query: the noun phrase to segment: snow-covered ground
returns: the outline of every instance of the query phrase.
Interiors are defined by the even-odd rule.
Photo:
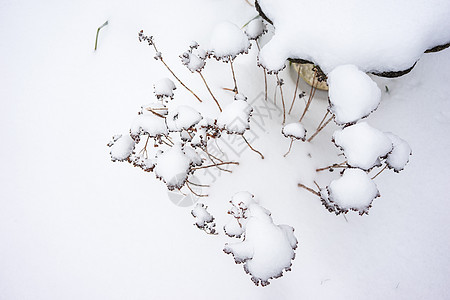
[[[283,157],[291,140],[282,136],[282,116],[268,116],[263,103],[264,79],[262,70],[256,66],[257,50],[254,43],[248,55],[239,55],[234,64],[239,88],[257,108],[250,123],[254,147],[264,153],[264,160],[249,149],[239,154],[227,150],[241,165],[232,167],[233,174],[222,173],[207,190],[209,197],[203,200],[217,223],[218,235],[208,235],[196,228],[190,208],[176,206],[162,181],[125,163],[112,163],[106,146],[112,135],[126,131],[142,105],[153,101],[153,83],[171,74],[154,57],[153,49],[137,41],[137,34],[140,29],[154,36],[168,64],[205,101],[201,104],[177,83],[173,105],[188,105],[207,113],[217,113],[217,107],[199,77],[182,65],[178,56],[186,51],[192,39],[206,47],[212,28],[221,21],[230,21],[241,27],[257,14],[244,0],[149,1],[5,1],[0,1],[0,125],[2,164],[0,170],[0,299],[447,299],[450,294],[448,279],[450,275],[450,234],[448,184],[450,180],[449,132],[450,128],[450,50],[424,55],[410,74],[397,79],[373,78],[383,92],[379,108],[365,120],[383,132],[393,132],[409,142],[413,152],[409,164],[398,174],[387,170],[374,179],[382,196],[375,199],[368,215],[360,216],[356,213],[336,216],[327,211],[316,196],[297,186],[300,181],[311,186],[316,168],[338,162],[338,150],[330,140],[337,125],[329,125],[310,144],[295,140],[290,155]],[[294,228],[298,244],[291,271],[264,288],[255,286],[240,265],[222,251],[225,244],[234,241],[223,233],[222,227],[232,218],[227,213],[231,197],[238,191],[250,191],[271,214],[275,224],[288,224]],[[233,102],[233,96],[221,87],[233,88],[229,64],[208,59],[203,73],[221,104]],[[327,105],[325,92],[318,91],[303,124],[310,135],[320,121]],[[281,73],[286,103],[290,105],[295,85],[293,71],[288,68]],[[297,121],[305,105],[298,100],[286,123]],[[107,20],[109,24],[101,30],[97,51],[93,52],[96,29]],[[269,95],[272,100],[276,81],[272,75],[269,79]],[[319,174],[318,182],[322,187],[333,174]],[[302,82],[299,89],[310,91]]]

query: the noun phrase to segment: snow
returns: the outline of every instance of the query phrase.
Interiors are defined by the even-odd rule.
[[[158,99],[162,99],[167,97],[171,99],[173,99],[174,95],[173,91],[177,88],[176,87],[174,83],[171,79],[167,78],[163,78],[159,80],[154,84],[154,92],[156,96]]]
[[[376,83],[366,74],[353,65],[344,65],[338,67],[329,73],[327,82],[329,87],[329,94],[330,110],[335,116],[335,122],[339,125],[355,123],[360,119],[366,117],[378,107],[381,99],[381,92]]]
[[[227,105],[220,114],[217,120],[217,124],[220,128],[225,129],[228,133],[232,134],[234,133],[239,134],[243,134],[246,130],[250,128],[249,121],[250,123],[250,116],[253,110],[253,109],[246,101],[240,100],[235,100]]]
[[[285,137],[289,137],[295,139],[299,139],[304,141],[306,137],[306,130],[302,124],[298,122],[293,122],[295,123],[290,123],[286,125],[282,128],[282,132]]]
[[[189,159],[192,165],[194,166],[198,166],[202,165],[203,162],[202,159],[196,150],[194,149],[189,145],[185,145],[183,149],[184,152]]]
[[[373,200],[380,195],[376,185],[367,173],[362,170],[349,168],[345,170],[342,177],[331,182],[331,183],[328,187],[328,200],[331,205],[333,205],[337,215],[342,212],[345,213],[351,210],[357,211],[361,214],[367,213]]]
[[[173,109],[170,110],[166,119],[167,128],[172,132],[179,132],[191,128],[197,124],[202,118],[201,114],[193,108],[185,105],[181,105]]]
[[[203,50],[198,51],[191,49],[192,50],[183,53],[180,57],[183,65],[184,65],[192,72],[200,72],[204,67],[206,62],[205,61],[205,51]]]
[[[309,1],[303,0],[283,0],[274,2],[270,0],[258,0],[259,5],[266,16],[273,22],[275,29],[275,35],[262,49],[259,60],[267,69],[275,71],[282,69],[287,58],[299,58],[311,61],[319,65],[323,71],[327,74],[338,66],[348,64],[356,65],[361,71],[368,72],[401,71],[410,68],[421,57],[425,50],[450,42],[450,2],[446,0],[399,0],[394,2],[387,0],[371,0],[367,1],[349,0],[336,1],[330,0]],[[306,24],[314,24],[313,30]],[[319,16],[309,12],[320,12]],[[301,13],[301,18],[295,16]]]
[[[250,43],[246,35],[234,24],[228,21],[224,21],[216,25],[213,31],[210,42],[208,53],[214,56],[216,59],[221,60],[226,62],[230,60],[234,60],[236,56],[243,53],[247,53],[250,47]]]
[[[292,227],[285,225],[274,225],[270,212],[258,204],[253,199],[253,195],[247,192],[241,192],[233,197],[231,202],[235,211],[241,211],[241,213],[234,216],[244,222],[242,226],[243,234],[242,241],[235,243],[227,243],[224,248],[224,252],[232,254],[236,263],[244,263],[244,270],[252,276],[252,280],[257,286],[260,282],[263,287],[269,284],[269,279],[281,277],[284,270],[290,270],[291,262],[295,257],[294,251],[297,247],[297,240],[293,234],[294,230]],[[231,229],[233,233],[239,233],[233,227],[229,226],[224,229]]]
[[[404,169],[409,160],[409,156],[413,153],[412,152],[411,148],[407,142],[396,135],[387,131],[384,135],[388,136],[393,144],[393,148],[392,152],[388,154],[386,161],[387,167],[394,169],[395,172],[398,172]]]
[[[3,183],[0,196],[0,299],[9,299],[226,299],[446,299],[450,292],[448,282],[450,263],[447,250],[450,243],[448,184],[450,159],[448,134],[450,127],[450,49],[423,56],[409,75],[393,80],[374,78],[382,90],[382,102],[367,122],[382,131],[391,131],[407,141],[415,152],[407,166],[399,175],[386,170],[374,179],[383,197],[374,201],[369,215],[347,214],[346,218],[329,213],[320,203],[317,196],[297,187],[298,181],[314,188],[313,179],[323,188],[339,175],[339,168],[316,177],[314,169],[346,160],[330,140],[336,126],[333,121],[310,143],[299,143],[285,159],[286,138],[281,134],[282,122],[270,100],[265,103],[263,71],[255,65],[257,47],[235,61],[239,91],[245,93],[254,109],[246,139],[267,157],[263,161],[244,144],[240,147],[241,138],[217,140],[219,147],[230,159],[240,163],[230,174],[211,168],[194,172],[192,182],[211,184],[203,190],[210,196],[201,199],[217,222],[218,236],[209,236],[196,228],[191,212],[199,199],[167,191],[166,185],[149,174],[126,163],[112,163],[106,143],[114,132],[126,135],[130,124],[142,104],[153,101],[153,83],[162,77],[174,78],[154,56],[153,48],[137,42],[136,33],[141,28],[152,34],[167,63],[180,78],[205,101],[201,104],[179,85],[169,106],[190,105],[206,116],[217,118],[218,111],[198,75],[190,73],[177,57],[193,39],[207,45],[209,30],[220,20],[229,20],[241,27],[256,15],[255,9],[242,0],[131,2],[103,1],[44,1],[2,1],[0,5],[0,52],[5,59],[0,60],[1,139],[5,146],[0,148],[3,159],[0,174]],[[232,258],[221,251],[225,243],[235,241],[224,234],[222,228],[228,221],[229,201],[234,192],[250,190],[263,206],[272,212],[274,223],[293,226],[300,243],[290,272],[263,288],[254,286],[240,265],[235,265]],[[232,86],[230,66],[210,60],[204,70],[211,88],[223,106],[233,101],[231,93],[220,88]],[[327,93],[318,91],[302,123],[309,132],[316,128],[327,109]],[[284,91],[288,105],[295,87],[296,72],[287,68],[281,75],[285,80]],[[298,99],[287,123],[297,121],[305,105]],[[93,51],[96,29],[108,19],[110,24],[100,31],[98,50]],[[269,99],[274,94],[275,80],[269,75]],[[176,199],[186,199],[190,207],[179,207]],[[300,81],[299,90],[309,91],[310,87]],[[267,34],[261,37],[261,46],[271,37]],[[144,137],[136,148],[137,153],[146,141]],[[211,152],[216,144],[211,139],[208,147]],[[183,26],[167,26],[172,21]],[[154,159],[153,146],[148,157]],[[300,10],[294,17],[308,13]]]
[[[139,114],[133,121],[130,130],[130,135],[134,140],[139,141],[141,135],[147,134],[151,137],[155,137],[168,134],[167,125],[166,127],[165,119],[150,113],[147,114]]]
[[[180,144],[175,144],[174,146],[158,154],[156,157],[155,169],[154,170],[157,177],[163,180],[166,184],[169,190],[178,189],[182,187],[185,183],[187,179],[190,168],[191,161],[187,155],[183,152]]]
[[[267,31],[266,27],[263,20],[259,18],[258,18],[251,21],[250,22],[245,28],[245,33],[248,37],[249,40],[256,40]]]
[[[122,161],[127,160],[133,151],[135,147],[135,141],[127,134],[123,135],[118,135],[114,136],[112,140],[108,145],[111,149],[110,152],[112,162],[113,161]]]
[[[347,160],[348,165],[366,170],[368,170],[380,164],[380,158],[384,157],[393,149],[393,145],[389,137],[379,130],[372,127],[365,122],[361,122],[354,125],[346,127],[340,131],[336,131],[333,135],[334,144],[342,149]]]
[[[196,222],[195,224],[200,228],[202,228],[206,226],[206,224],[212,222],[214,219],[212,215],[207,211],[207,206],[201,203],[197,203],[196,205],[191,212],[194,217],[196,218]]]

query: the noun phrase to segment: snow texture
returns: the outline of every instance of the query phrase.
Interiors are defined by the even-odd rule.
[[[146,114],[140,114],[136,117],[132,123],[130,130],[130,135],[134,140],[139,141],[141,135],[147,134],[151,137],[156,137],[164,135],[165,137],[168,133],[167,126],[166,127],[165,119],[155,115],[150,112]]]
[[[153,111],[163,116],[167,115],[168,111],[164,103],[159,101],[160,102],[155,102],[144,105],[141,106],[140,114],[149,114],[149,112],[153,114],[151,111]]]
[[[117,135],[113,136],[112,141],[107,144],[111,148],[110,152],[112,162],[113,161],[122,161],[127,160],[132,153],[135,147],[135,141],[127,134],[123,135]]]
[[[412,152],[411,148],[407,142],[396,135],[387,131],[385,134],[390,139],[393,144],[393,148],[392,152],[388,154],[386,161],[387,166],[392,169],[396,172],[399,172],[404,169],[409,160],[409,156],[413,153]]]
[[[214,56],[217,60],[221,60],[227,62],[234,59],[238,54],[247,53],[250,47],[250,43],[247,37],[239,28],[239,27],[232,23],[227,21],[218,24],[214,29],[212,35],[208,52],[209,54]]]
[[[145,157],[141,154],[132,154],[129,159],[133,166],[138,167],[147,172],[151,172],[154,169],[156,160],[153,158],[149,158]]]
[[[247,36],[249,40],[256,40],[266,32],[267,32],[266,26],[263,20],[259,18],[258,18],[251,21],[250,22],[245,28],[245,33]]]
[[[380,158],[384,158],[393,148],[391,140],[382,132],[372,127],[365,122],[361,122],[354,125],[346,127],[340,131],[336,131],[333,135],[333,140],[336,146],[342,149],[347,160],[348,165],[366,170],[369,170],[375,166],[380,165]]]
[[[286,125],[282,128],[282,134],[286,137],[287,137],[295,139],[299,139],[305,141],[306,135],[306,130],[302,124],[298,122],[294,122]]]
[[[450,42],[450,1],[446,0],[369,0],[365,1],[351,0],[318,0],[314,1],[300,0],[258,0],[259,5],[266,16],[272,21],[275,28],[275,36],[262,48],[258,61],[269,70],[277,71],[283,69],[287,58],[298,58],[311,61],[320,66],[323,71],[327,74],[340,65],[351,64],[355,65],[364,72],[372,72],[399,71],[408,69],[416,62],[427,49]],[[301,18],[297,17],[295,13],[301,14]],[[313,29],[307,24],[314,24]]]
[[[350,210],[358,211],[360,215],[367,213],[373,200],[380,195],[376,185],[367,173],[363,170],[350,168],[351,169],[346,169],[341,177],[331,182],[327,189],[328,193],[328,199],[324,200],[329,202],[330,205],[334,207],[335,214],[346,213]],[[322,193],[322,197],[324,198],[325,193]]]
[[[191,163],[191,165],[196,166],[201,166],[203,162],[202,159],[195,149],[194,149],[189,145],[185,145],[183,151],[184,149],[184,152],[189,159]]]
[[[204,67],[206,63],[206,53],[205,51],[201,49],[201,50],[192,49],[188,51],[183,53],[180,57],[183,65],[184,65],[192,72],[200,72]]]
[[[293,233],[295,229],[286,225],[275,225],[269,211],[256,203],[251,194],[247,192],[240,192],[235,195],[230,202],[232,205],[230,212],[242,224],[243,236],[242,241],[235,243],[227,243],[224,248],[224,252],[228,254],[232,254],[236,263],[244,263],[244,270],[252,276],[252,280],[255,284],[264,286],[268,285],[270,279],[281,277],[284,270],[290,270],[291,262],[295,257],[295,250],[297,246],[297,240]],[[227,224],[229,229],[234,230],[237,228],[233,228]]]
[[[195,225],[200,228],[205,228],[206,224],[212,222],[214,219],[212,215],[207,211],[207,206],[201,203],[197,203],[193,210],[191,211],[192,215],[196,218],[196,222]]]
[[[171,79],[167,78],[163,78],[158,81],[154,84],[154,92],[157,98],[160,99],[167,98],[173,99],[174,95],[173,91],[177,88],[176,87],[174,83]]]
[[[154,170],[157,177],[163,180],[166,184],[168,189],[172,190],[181,188],[186,182],[191,165],[191,161],[187,155],[183,152],[180,144],[175,144],[174,146],[164,151],[157,154],[156,159],[156,165]]]
[[[201,114],[193,108],[185,105],[181,105],[176,108],[171,110],[170,110],[166,119],[167,128],[172,132],[179,132],[183,130],[186,130],[196,125],[202,118]]]
[[[366,74],[353,65],[344,65],[336,68],[328,74],[329,98],[330,110],[335,116],[334,120],[339,125],[356,123],[359,119],[366,117],[378,107],[381,97],[381,92],[376,83]]]
[[[242,134],[250,128],[250,117],[253,109],[246,101],[242,100],[235,100],[227,105],[220,114],[217,120],[217,124],[221,129],[225,129],[228,133],[232,134],[234,133],[238,134]]]

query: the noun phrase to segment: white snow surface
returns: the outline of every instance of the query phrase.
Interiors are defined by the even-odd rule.
[[[393,149],[393,145],[388,136],[379,130],[370,126],[365,122],[358,122],[360,123],[346,127],[343,129],[334,133],[333,138],[336,145],[343,150],[344,154],[347,159],[347,162],[350,166],[368,170],[380,164],[380,158],[384,157]]]
[[[343,175],[338,179],[332,181],[328,187],[328,200],[337,207],[338,210],[343,211],[354,210],[361,213],[366,212],[374,199],[379,196],[379,192],[375,183],[366,172],[360,169],[355,169],[351,168],[345,170]]]
[[[174,146],[157,155],[156,159],[155,168],[154,170],[157,177],[162,179],[166,184],[169,190],[177,189],[183,186],[187,178],[190,167],[191,161],[187,155],[183,151],[180,144],[175,144]]]
[[[412,149],[407,142],[396,135],[387,131],[384,135],[388,136],[393,144],[393,148],[392,152],[387,155],[386,164],[395,171],[398,172],[404,169],[409,160],[409,158],[412,153]]]
[[[271,41],[264,46],[258,60],[267,68],[274,71],[282,69],[287,58],[299,58],[311,61],[319,65],[326,74],[340,65],[351,64],[355,65],[364,72],[371,72],[398,71],[408,69],[421,57],[425,50],[450,42],[450,1],[446,0],[374,0],[361,1],[357,0],[319,0],[315,1],[299,0],[257,0],[263,11],[275,26],[275,34]],[[314,24],[312,30],[310,24]]]
[[[250,43],[247,37],[241,29],[236,25],[228,21],[224,21],[216,25],[214,29],[211,37],[210,44],[208,52],[218,59],[225,61],[233,60],[237,55],[247,52],[250,47]]]
[[[206,62],[205,59],[205,51],[201,49],[202,50],[193,49],[192,51],[188,51],[184,53],[180,56],[181,58],[182,64],[186,66],[191,72],[200,72],[204,67]]]
[[[220,114],[217,120],[217,124],[220,128],[224,129],[229,133],[243,134],[246,130],[250,128],[250,116],[253,110],[252,106],[243,100],[235,100],[227,105]]]
[[[300,139],[304,141],[306,137],[306,130],[303,125],[299,122],[293,122],[295,123],[290,123],[286,125],[282,128],[282,132],[285,137],[290,137],[296,139]]]
[[[166,118],[166,122],[168,130],[173,132],[177,132],[188,129],[194,126],[203,119],[200,113],[192,107],[184,105],[179,106],[170,110]]]
[[[381,98],[381,92],[376,83],[366,74],[353,65],[344,65],[336,68],[328,74],[328,78],[327,82],[329,87],[330,111],[334,114],[336,123],[340,125],[354,123],[360,119],[366,117],[379,106]]]
[[[247,35],[250,40],[255,40],[257,39],[263,34],[267,31],[266,26],[264,22],[261,18],[258,18],[253,20],[248,24],[247,25],[244,30],[246,35]]]
[[[196,225],[201,228],[205,226],[208,223],[213,221],[213,216],[207,211],[207,207],[203,204],[201,203],[197,203],[193,209],[191,213],[195,217],[196,221]]]
[[[217,180],[204,190],[210,197],[201,199],[216,218],[219,236],[210,236],[192,226],[191,207],[179,207],[163,182],[127,163],[112,163],[106,144],[113,133],[126,133],[138,107],[153,100],[153,83],[162,77],[173,78],[160,62],[155,60],[152,48],[136,41],[137,30],[153,35],[166,61],[176,74],[205,101],[200,103],[178,84],[172,105],[191,105],[205,116],[217,117],[217,109],[198,74],[191,74],[177,57],[193,39],[206,46],[210,29],[220,20],[229,20],[241,27],[256,15],[255,9],[242,0],[148,1],[121,2],[114,0],[49,1],[9,0],[0,2],[0,54],[0,89],[1,157],[5,158],[0,169],[0,299],[138,299],[256,300],[267,299],[365,299],[369,300],[444,299],[450,294],[448,249],[450,244],[448,185],[450,158],[448,133],[450,129],[450,49],[423,56],[409,75],[394,79],[373,78],[382,88],[383,101],[367,122],[384,132],[391,131],[408,141],[413,151],[409,164],[398,174],[386,170],[374,180],[383,196],[375,200],[368,216],[346,215],[348,221],[325,210],[315,195],[297,187],[298,181],[314,188],[315,168],[344,161],[329,139],[336,127],[333,121],[310,143],[301,143],[284,159],[286,138],[281,134],[281,119],[263,108],[266,102],[253,102],[264,89],[263,71],[255,65],[256,47],[235,61],[239,90],[247,95],[254,109],[247,138],[258,137],[250,143],[267,157],[263,161],[249,148],[236,157],[220,140],[221,149],[241,165],[233,167],[233,174],[213,172]],[[300,242],[291,271],[264,288],[255,287],[239,265],[221,251],[225,243],[233,241],[220,230],[228,220],[229,201],[234,192],[251,190],[262,205],[272,212],[274,222],[292,225]],[[219,88],[232,86],[230,66],[210,60],[204,70],[209,84],[224,107],[231,94]],[[318,91],[303,122],[306,129],[314,130],[327,110],[327,93]],[[283,87],[288,104],[295,87],[295,76],[292,80],[287,69],[279,75],[285,79]],[[287,124],[296,121],[305,107],[298,98]],[[110,24],[100,30],[97,51],[93,51],[96,29],[107,20]],[[276,82],[269,76],[269,97],[273,95]],[[324,188],[330,181],[317,179],[318,184]],[[309,91],[309,87],[300,80],[299,89]],[[261,37],[261,46],[270,37],[267,33]],[[338,175],[338,168],[334,173],[324,172],[334,178]],[[293,12],[303,18],[307,11]],[[173,20],[181,26],[167,26]]]
[[[134,119],[130,128],[130,134],[133,139],[138,139],[140,135],[144,134],[148,134],[150,137],[154,137],[168,134],[168,130],[166,124],[165,119],[158,116],[150,112],[146,112],[148,113],[140,114]]]
[[[174,92],[173,92],[176,88],[175,84],[174,83],[171,79],[167,78],[163,78],[159,80],[154,84],[154,92],[157,97],[158,98],[162,98],[166,97],[173,98],[174,96]]]

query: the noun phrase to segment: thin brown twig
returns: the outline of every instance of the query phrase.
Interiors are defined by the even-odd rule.
[[[267,92],[268,88],[267,77],[267,73],[265,68],[263,68],[264,75],[265,87],[265,101],[269,100],[268,99],[268,90]],[[258,40],[255,40],[259,53],[260,51],[260,46]]]
[[[276,74],[277,82],[280,83],[279,85],[282,102],[283,110],[283,120],[282,124],[284,125],[285,124],[285,120],[286,116],[285,115],[285,105],[284,98],[283,94],[282,85],[280,82],[280,80],[278,74]]]
[[[220,167],[219,166],[213,159],[212,155],[210,154],[209,153],[209,152],[204,149],[202,149],[207,155],[211,161],[219,170],[224,171],[231,173],[233,172],[230,170],[224,169]],[[222,164],[223,162],[223,161],[219,159],[218,159]]]
[[[290,114],[293,108],[296,98],[299,81],[300,75],[300,67],[299,65],[298,71],[296,83],[293,99],[289,110],[288,114]]]
[[[203,169],[205,168],[216,167],[217,165],[221,165],[232,164],[239,165],[239,163],[237,162],[224,162],[222,163],[218,163],[211,165],[197,167],[190,169],[193,170]]]
[[[329,122],[333,119],[333,116],[331,116],[320,128],[316,130],[316,132],[306,141],[310,142],[311,142],[311,141],[321,130],[327,126]]]
[[[315,94],[316,89],[315,84],[316,79],[317,75],[317,70],[315,70],[313,80],[311,87],[309,98],[307,102],[306,106],[301,117],[300,117],[299,121],[300,123],[308,110],[311,103]]]
[[[166,117],[154,111],[153,109],[147,108],[147,110],[151,112],[155,115],[157,116],[165,119]]]
[[[337,164],[329,165],[329,166],[316,169],[316,172],[318,172],[326,170],[332,168],[346,168],[345,164],[347,164],[347,161]]]
[[[381,169],[376,175],[371,178],[373,180],[374,179],[380,174],[387,168],[387,163],[384,167],[384,168]]]
[[[320,197],[320,193],[314,190],[313,189],[306,186],[300,183],[298,183],[298,186],[301,187],[319,197]]]
[[[263,160],[264,158],[263,154],[259,151],[253,148],[244,136],[243,134],[241,135],[242,137],[249,147],[249,148],[260,155]]]
[[[230,60],[230,64],[232,72],[234,84],[235,86],[233,91],[237,94],[238,94],[238,90],[235,74],[233,64],[233,60]]]
[[[210,89],[204,77],[200,71],[198,71],[198,73],[202,79],[208,91],[216,103],[220,111],[221,113],[222,111],[221,107],[220,105]]]
[[[187,181],[187,182],[195,186],[204,187],[210,187],[210,185],[206,185],[200,184],[195,183],[188,180]]]
[[[320,128],[325,120],[329,113],[328,109],[326,112],[326,113],[316,129],[316,130]]]
[[[292,137],[291,140],[288,151],[283,155],[285,157],[290,153],[294,139]]]
[[[202,102],[202,100],[189,88],[180,80],[166,63],[162,57],[162,56],[159,58],[164,65],[174,77],[178,82],[194,96],[200,102]],[[160,53],[157,48],[154,42],[153,40],[152,45],[154,48],[155,52]]]
[[[186,185],[188,188],[195,196],[200,197],[208,197],[208,195],[197,194],[197,193],[193,191],[189,185],[189,184],[186,180]]]

